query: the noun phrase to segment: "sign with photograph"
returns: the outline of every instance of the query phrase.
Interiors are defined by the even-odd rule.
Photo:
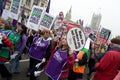
[[[111,33],[111,31],[107,29],[103,28],[102,29],[100,33],[100,38],[102,38],[108,40]]]
[[[92,41],[96,41],[97,39],[96,35],[94,33],[90,33],[89,36],[89,37]]]
[[[81,50],[84,46],[86,41],[85,40],[85,36],[83,32],[80,28],[76,27],[74,27],[70,29],[67,34],[67,41],[70,48],[76,51],[77,51]]]
[[[33,6],[31,13],[28,19],[27,26],[27,27],[37,31],[39,29],[39,25],[44,12],[45,11],[44,8],[37,6]]]
[[[55,19],[56,18],[51,15],[47,13],[45,13],[42,18],[40,22],[40,29],[43,28],[51,29],[52,26]]]
[[[111,34],[111,31],[108,29],[102,28],[100,34],[99,33],[99,37],[98,41],[102,42],[107,43],[107,41],[109,38]]]
[[[15,19],[17,20],[18,18],[19,13],[20,9],[21,1],[23,0],[13,0],[11,1],[10,12],[10,18]]]

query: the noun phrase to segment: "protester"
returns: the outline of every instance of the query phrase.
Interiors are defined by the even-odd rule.
[[[7,69],[4,64],[4,63],[6,60],[6,58],[2,56],[1,56],[0,57],[0,72],[2,79],[3,80],[12,80],[12,76]],[[2,37],[2,44],[0,44],[0,49],[4,48],[2,47],[5,46],[11,48],[9,49],[13,51],[13,45],[10,39],[8,39],[6,35],[2,33],[1,35]],[[0,52],[0,56],[1,54]]]
[[[10,55],[13,53],[14,49],[13,45],[14,47],[14,33],[9,29],[12,27],[10,27],[8,22],[3,19],[1,19],[0,22],[0,28],[1,26],[0,32],[5,34],[7,37],[12,43],[11,46],[13,47],[10,48],[6,46],[3,46],[0,51],[0,72],[3,79],[10,80],[12,79],[12,76],[7,69],[4,64],[4,63],[10,59]],[[12,50],[11,51],[11,49],[12,49]]]
[[[30,76],[30,80],[36,80],[36,77],[34,76],[34,72],[36,68],[35,69],[36,64],[41,63],[39,62],[43,63],[41,67],[41,69],[46,65],[47,61],[48,60],[50,56],[51,46],[52,45],[50,35],[50,30],[46,29],[43,29],[42,34],[42,35],[34,37],[34,38],[33,42],[29,51],[30,59],[30,70],[31,70],[30,74],[31,72]]]
[[[27,36],[28,38],[27,38],[27,42],[26,42],[26,51],[24,50],[25,53],[29,53],[30,47],[32,46],[32,44],[34,37],[39,37],[39,36],[42,36],[40,35],[41,34],[39,30],[38,31],[35,31],[31,29],[28,30],[28,36]],[[31,63],[29,63],[28,71],[27,71],[27,76],[30,76],[30,72],[31,72]],[[30,60],[31,60],[31,59]],[[30,61],[31,62],[31,61]]]
[[[26,26],[18,22],[17,24],[17,28],[15,32],[14,31],[16,42],[15,47],[14,51],[15,50],[13,54],[17,56],[14,56],[12,60],[8,61],[10,62],[9,65],[9,69],[10,73],[20,73],[20,68],[19,61],[21,58],[21,54],[22,54],[24,49],[26,45],[27,38],[26,33],[27,29]]]
[[[85,72],[85,64],[87,63],[87,59],[88,59],[87,53],[83,52],[85,51],[80,51],[79,54],[78,52],[79,56],[77,55],[77,59],[75,59],[73,69],[70,70],[68,80],[82,80],[83,79],[83,75]],[[77,69],[76,70],[76,68],[77,68]],[[79,69],[78,70],[78,68],[79,68]]]
[[[91,76],[92,73],[95,72],[95,64],[97,59],[98,61],[97,56],[99,53],[100,43],[96,42],[91,42],[90,53],[90,55],[88,61],[88,67],[89,71],[87,75],[87,79],[90,80]]]
[[[100,61],[101,62],[97,62],[95,66],[96,67],[96,71],[95,74],[93,78],[93,80],[113,80],[115,76],[118,69],[119,67],[120,69],[120,39],[116,38],[112,38],[114,39],[111,39],[111,49],[108,51],[106,53]]]
[[[68,75],[69,71],[70,68],[71,70],[74,60],[74,51],[68,47],[67,41],[66,38],[66,34],[63,34],[60,40],[61,40],[61,45],[57,46],[55,51],[54,52],[53,54],[52,52],[53,55],[49,61],[45,69],[45,72],[48,76],[48,80],[59,80],[57,79],[62,80],[67,80]]]

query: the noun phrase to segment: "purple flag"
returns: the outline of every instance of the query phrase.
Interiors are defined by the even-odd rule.
[[[46,10],[47,13],[49,13],[50,8],[50,4],[51,0],[49,0]]]

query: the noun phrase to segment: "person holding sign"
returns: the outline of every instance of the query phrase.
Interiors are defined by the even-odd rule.
[[[111,44],[110,42],[111,46],[111,49],[108,51],[106,53],[102,58],[100,61],[95,64],[96,70],[95,74],[94,75],[93,80],[113,80],[117,72],[117,71],[120,67],[120,39],[118,38],[114,38],[112,39],[111,40]]]
[[[48,76],[49,77],[48,80],[67,80],[68,75],[70,67],[71,69],[74,61],[74,54],[75,52],[71,49],[69,47],[67,43],[66,34],[63,34],[61,38],[61,45],[58,47],[56,49],[51,57],[51,58],[48,63],[45,69],[45,72]]]
[[[36,80],[36,76],[35,78],[34,73],[36,69],[35,65],[36,66],[38,63],[42,63],[42,64],[40,68],[40,69],[44,69],[43,68],[46,64],[48,59],[49,59],[51,52],[50,54],[51,48],[51,42],[50,33],[51,35],[50,30],[47,29],[43,29],[41,33],[41,35],[37,36],[34,37],[32,44],[29,51],[30,61],[30,67],[31,71],[30,74],[30,80]]]
[[[83,75],[85,71],[85,64],[87,63],[88,55],[90,44],[90,39],[88,38],[84,47],[79,51],[77,55],[77,59],[75,59],[73,67],[72,71],[71,69],[69,75],[68,80],[83,80]]]
[[[11,77],[11,75],[5,66],[4,63],[9,60],[11,53],[13,53],[14,49],[14,46],[12,46],[12,50],[11,48],[7,46],[3,46],[0,51],[0,72],[2,76],[3,79],[6,79],[11,80],[12,75]],[[11,28],[9,23],[3,19],[0,19],[0,28],[1,26],[0,32],[5,34],[10,41],[11,41],[12,45],[15,45],[14,44],[14,33],[9,29]]]
[[[26,34],[27,30],[26,26],[18,22],[17,24],[17,28],[15,32],[14,31],[15,37],[16,42],[14,52],[12,56],[15,56],[13,57],[12,58],[9,62],[9,69],[10,73],[13,73],[11,74],[16,73],[20,73],[20,68],[19,61],[21,58],[21,54],[22,54],[25,47],[26,46],[27,38]]]
[[[4,63],[4,59],[6,58],[0,57],[0,72],[2,79],[6,79],[4,80],[8,79],[11,80],[11,75],[3,63]],[[2,50],[2,47],[5,46],[10,48],[12,52],[13,50],[13,45],[10,39],[8,39],[6,35],[2,33],[1,32],[2,40],[2,44],[0,44],[0,50]]]

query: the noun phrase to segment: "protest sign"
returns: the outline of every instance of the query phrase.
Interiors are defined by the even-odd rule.
[[[44,12],[45,11],[44,8],[37,6],[33,6],[32,10],[28,19],[27,26],[27,27],[37,31],[39,29],[39,25]]]
[[[99,35],[98,41],[105,43],[107,43],[108,40],[111,34],[111,31],[108,29],[102,28]]]
[[[61,21],[57,16],[57,18],[54,23],[54,29],[57,29],[61,27],[63,23],[62,19]]]
[[[67,34],[67,41],[70,48],[76,51],[78,51],[82,49],[84,47],[85,43],[85,36],[83,32],[80,28],[76,27],[74,27],[70,29]]]
[[[45,13],[42,18],[40,22],[40,29],[44,28],[51,29],[53,23],[55,19],[55,17],[47,13]]]
[[[90,33],[89,36],[89,37],[92,41],[96,41],[97,39],[96,35],[94,33]]]
[[[9,14],[10,12],[8,10],[4,9],[2,15],[2,19],[3,17],[5,21],[6,20],[9,18]]]
[[[18,18],[19,13],[20,9],[20,7],[22,0],[13,0],[11,1],[10,12],[10,18],[17,20]]]
[[[86,37],[89,37],[89,35],[92,31],[92,29],[91,28],[86,26],[84,29],[84,32]]]
[[[54,23],[54,29],[57,29],[63,26],[64,22],[64,16],[63,12],[59,12],[59,15],[56,16],[56,19]]]

